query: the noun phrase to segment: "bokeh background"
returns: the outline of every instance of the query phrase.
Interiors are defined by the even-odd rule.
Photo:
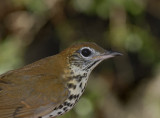
[[[87,41],[94,42],[107,49],[117,50],[125,55],[123,56],[114,58],[103,62],[93,71],[90,77],[86,91],[74,109],[68,113],[59,118],[160,118],[160,0],[0,0],[0,73],[3,73],[9,70],[18,68],[47,56],[53,55],[64,49],[73,43]]]

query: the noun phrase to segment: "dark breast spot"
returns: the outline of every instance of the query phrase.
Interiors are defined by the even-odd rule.
[[[70,95],[68,99],[71,100],[74,98],[74,95]]]
[[[72,83],[68,83],[70,84],[67,84],[68,88],[72,88],[73,84]]]
[[[59,115],[63,112],[59,112],[57,114]]]
[[[81,91],[83,94],[84,90],[84,89],[82,89]]]
[[[69,108],[70,104],[69,102],[68,102],[64,102],[64,106],[68,106]]]
[[[77,97],[77,95],[72,96],[74,97],[75,100]]]
[[[82,74],[84,75],[79,75],[72,77],[74,78],[78,81],[76,82],[81,82],[82,80],[83,79],[87,77],[87,73]]]
[[[68,102],[64,102],[64,106],[67,106]]]
[[[76,85],[75,85],[72,83],[68,83],[67,85],[69,89],[72,88],[72,89],[76,89]]]
[[[61,105],[58,107],[59,109],[63,108],[63,105]]]
[[[82,75],[78,75],[73,77],[74,78],[78,81],[76,82],[81,82],[81,81],[83,77]]]
[[[87,77],[87,73],[85,73],[84,72],[83,77]]]
[[[72,104],[68,105],[71,107],[74,105]]]
[[[81,81],[83,77],[81,76],[80,75],[77,79],[78,82],[82,82]]]
[[[78,98],[79,98],[79,94],[75,97]]]
[[[79,86],[81,89],[82,87],[82,81]]]
[[[57,110],[57,107],[55,107],[54,110]]]
[[[66,111],[67,109],[67,107],[64,107],[63,110]]]
[[[67,106],[70,106],[70,103],[67,103]]]

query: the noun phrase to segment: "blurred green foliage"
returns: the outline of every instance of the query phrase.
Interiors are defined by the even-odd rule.
[[[61,0],[6,0],[4,1],[0,1],[0,73],[3,73],[9,70],[17,68],[44,57],[55,54],[61,50],[76,42],[89,41],[95,42],[105,48],[105,47],[114,49],[124,53],[124,57],[117,58],[104,62],[97,67],[91,75],[87,89],[79,102],[74,109],[61,117],[62,118],[111,118],[160,118],[160,93],[159,89],[160,83],[160,52],[159,54],[160,46],[160,2],[155,0],[67,0],[69,1]]]
[[[14,69],[22,65],[22,59],[21,54],[22,56],[22,50],[20,44],[19,46],[19,41],[14,39],[10,37],[9,38],[8,36],[6,40],[1,42],[0,51],[0,73],[3,73],[11,69]]]

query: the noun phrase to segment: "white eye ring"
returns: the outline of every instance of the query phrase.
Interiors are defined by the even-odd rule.
[[[85,58],[87,58],[91,56],[93,52],[94,51],[90,48],[88,47],[84,47],[80,49],[82,50],[80,52],[81,56],[83,56]]]

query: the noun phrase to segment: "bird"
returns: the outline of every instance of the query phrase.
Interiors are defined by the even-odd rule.
[[[0,118],[54,118],[63,114],[67,112],[73,108],[80,98],[84,91],[86,87],[89,76],[92,70],[101,62],[106,59],[112,58],[113,57],[122,55],[122,53],[116,52],[110,50],[106,50],[101,47],[95,43],[91,42],[84,42],[82,43],[77,43],[72,45],[59,53],[55,55],[44,58],[23,67],[13,70],[11,70],[1,75],[0,76]]]

